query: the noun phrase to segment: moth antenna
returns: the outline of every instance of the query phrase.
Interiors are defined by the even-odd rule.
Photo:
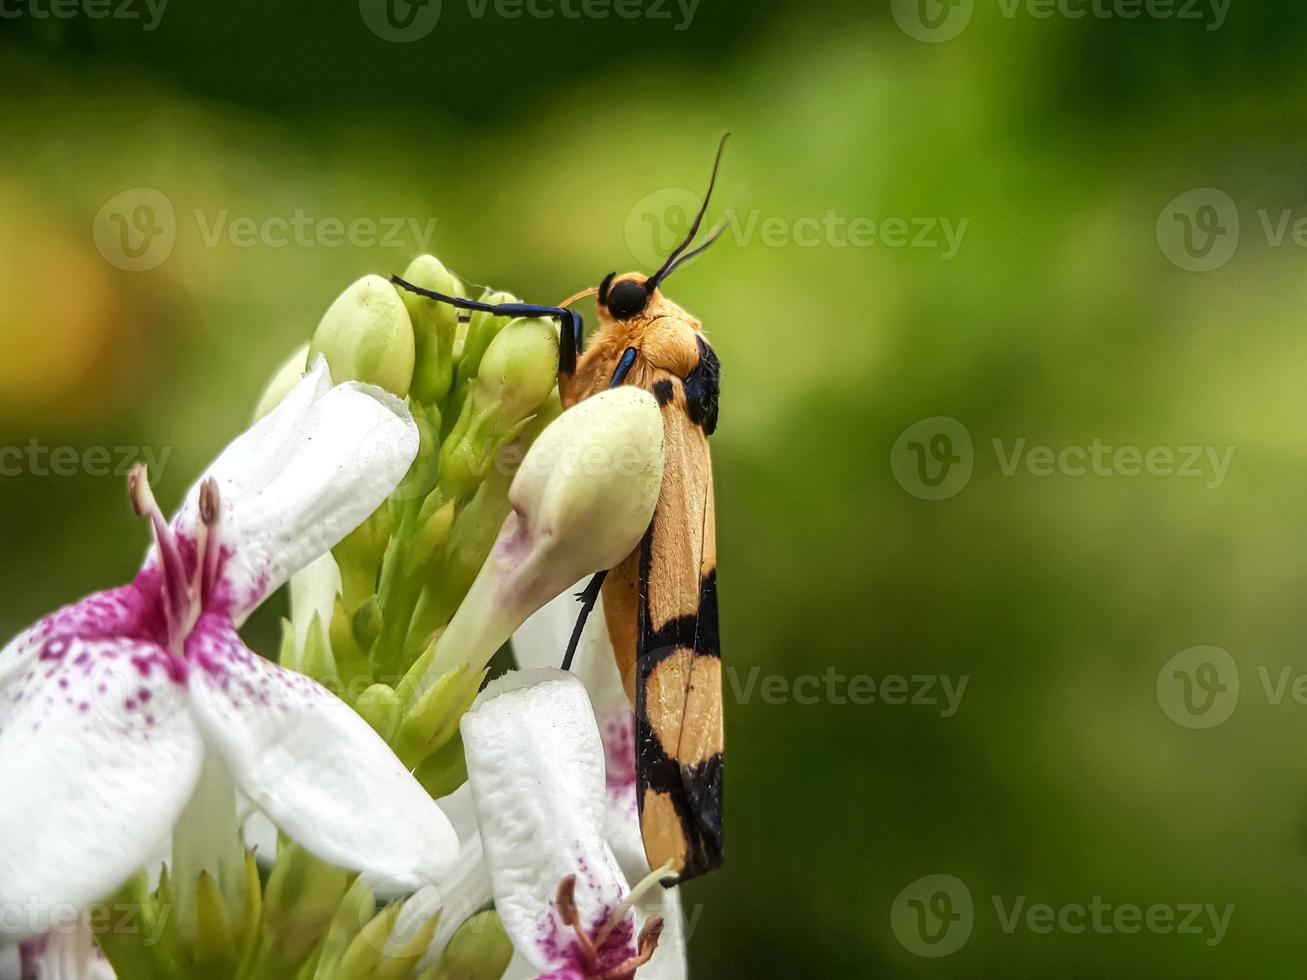
[[[676,270],[705,251],[720,238],[729,226],[729,217],[723,217],[713,229],[704,243],[691,251],[683,255],[667,269],[662,278],[666,279]]]
[[[596,295],[598,291],[598,287],[591,287],[575,293],[557,304],[559,308],[568,308],[572,303],[581,299]]]
[[[719,144],[713,166],[708,187],[702,204],[683,242],[673,250],[661,268],[646,281],[646,290],[651,292],[669,275],[676,263],[677,258],[691,245],[697,234],[710,202],[713,192],[725,146],[731,134],[724,134]]]

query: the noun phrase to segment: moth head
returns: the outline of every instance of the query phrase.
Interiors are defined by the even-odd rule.
[[[652,315],[662,298],[657,286],[641,273],[632,272],[624,274],[609,273],[598,288],[597,299],[601,318],[627,322]]]

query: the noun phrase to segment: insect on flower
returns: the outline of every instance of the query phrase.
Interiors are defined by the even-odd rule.
[[[393,277],[396,286],[461,309],[507,316],[548,316],[560,320],[559,390],[565,409],[612,386],[635,385],[653,393],[662,409],[666,458],[660,495],[651,525],[636,550],[616,567],[596,575],[581,595],[582,609],[562,666],[569,667],[587,615],[601,594],[615,657],[635,711],[638,802],[643,840],[650,867],[668,869],[667,885],[705,874],[721,864],[723,853],[722,795],[723,747],[722,687],[716,587],[715,523],[709,439],[718,422],[720,363],[696,319],[663,294],[661,287],[672,272],[713,244],[725,226],[711,233],[703,244],[691,249],[711,198],[725,141],[722,137],[704,201],[685,238],[652,275],[609,273],[598,286],[582,291],[555,307],[519,303],[489,304],[442,294]],[[587,350],[581,317],[569,304],[589,295],[596,296],[600,325]]]

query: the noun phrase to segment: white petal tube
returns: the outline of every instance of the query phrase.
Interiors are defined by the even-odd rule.
[[[543,972],[575,960],[577,938],[559,922],[554,905],[562,879],[575,875],[575,904],[582,927],[593,937],[626,896],[629,888],[604,837],[605,792],[603,751],[585,690],[578,679],[558,669],[511,673],[487,686],[461,723],[473,797],[499,915],[516,949]],[[626,929],[621,939],[628,945],[632,934]]]

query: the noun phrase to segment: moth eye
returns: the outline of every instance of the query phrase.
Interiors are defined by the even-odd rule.
[[[607,304],[610,314],[617,319],[624,320],[637,315],[645,309],[649,297],[641,284],[629,279],[615,283],[608,291]]]

